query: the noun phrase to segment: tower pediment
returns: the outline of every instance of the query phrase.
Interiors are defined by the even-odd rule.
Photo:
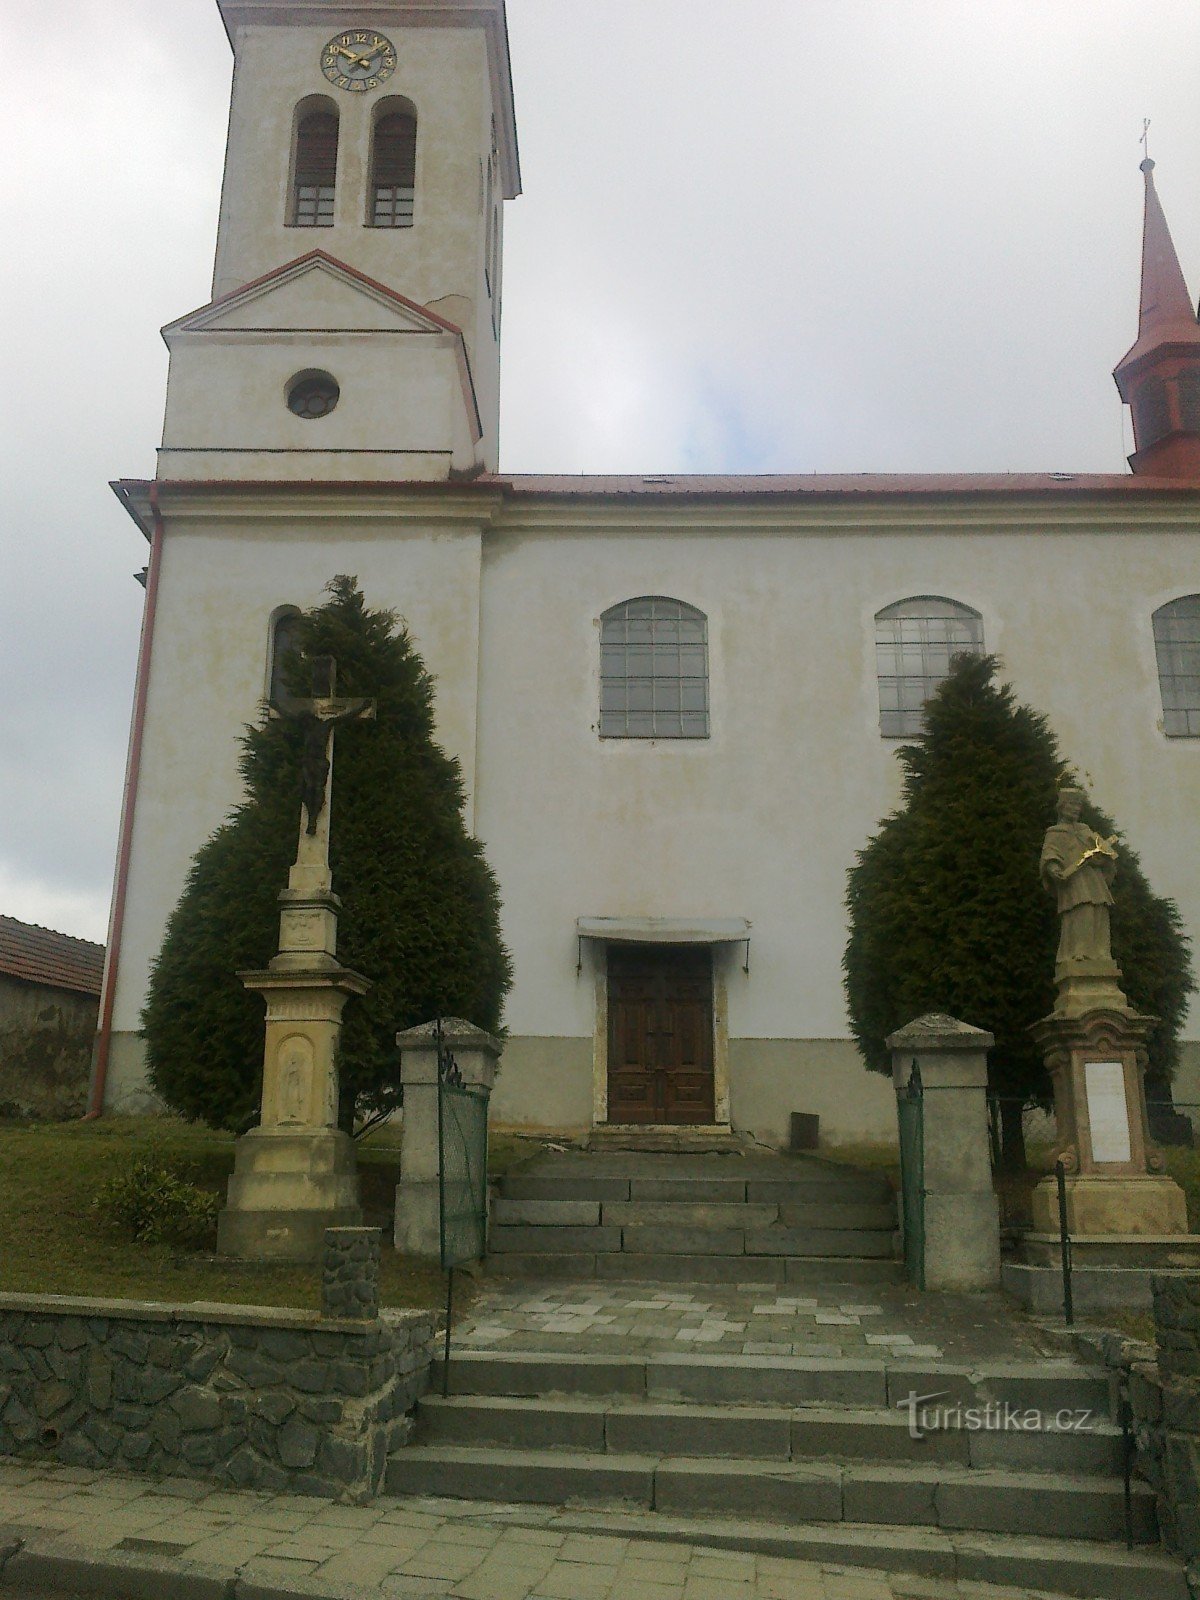
[[[316,480],[346,478],[438,478],[479,465],[480,417],[464,336],[455,323],[316,250],[176,320],[162,330],[172,358],[159,476],[220,479],[258,477]],[[317,398],[297,399],[297,386],[316,384]]]
[[[326,332],[405,333],[447,336],[462,341],[462,331],[454,324],[321,251],[313,251],[167,325],[161,332],[169,348],[181,334],[233,332]]]

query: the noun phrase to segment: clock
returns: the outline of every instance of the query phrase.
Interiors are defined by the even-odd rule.
[[[328,42],[321,52],[321,70],[326,79],[335,86],[345,91],[362,93],[377,88],[395,71],[396,51],[390,40],[373,29],[350,29],[336,36]]]

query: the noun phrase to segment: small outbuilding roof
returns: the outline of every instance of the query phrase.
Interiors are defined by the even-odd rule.
[[[66,989],[90,995],[99,996],[105,957],[105,946],[20,921],[0,914],[0,974],[49,987]]]

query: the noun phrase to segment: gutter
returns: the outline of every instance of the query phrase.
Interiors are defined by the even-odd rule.
[[[134,708],[127,761],[112,908],[110,914],[103,992],[93,1068],[89,1108],[83,1120],[96,1119],[103,1114],[110,1053],[113,1013],[121,949],[133,831],[148,692],[151,655],[162,554],[164,526],[159,504],[157,483],[149,485],[149,502],[153,520],[145,602],[137,667]]]

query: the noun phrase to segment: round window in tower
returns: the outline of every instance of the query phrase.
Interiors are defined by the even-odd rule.
[[[310,370],[297,374],[289,383],[287,389],[287,403],[290,410],[300,418],[309,420],[325,417],[337,406],[340,396],[340,388],[335,379],[327,372]]]

